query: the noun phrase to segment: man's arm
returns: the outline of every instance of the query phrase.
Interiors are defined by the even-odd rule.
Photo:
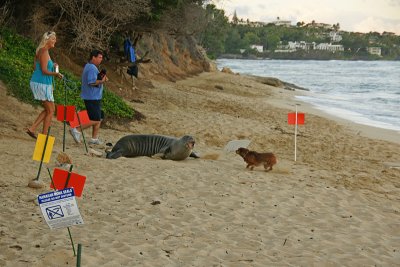
[[[108,79],[105,75],[102,80],[97,80],[93,83],[89,83],[90,86],[96,86],[96,87],[101,84],[106,83],[104,82],[108,81]]]

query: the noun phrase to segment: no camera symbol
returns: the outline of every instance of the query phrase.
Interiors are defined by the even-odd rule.
[[[48,216],[49,219],[55,219],[64,217],[64,215],[62,209],[60,205],[55,205],[57,206],[54,206],[46,208],[46,212]]]

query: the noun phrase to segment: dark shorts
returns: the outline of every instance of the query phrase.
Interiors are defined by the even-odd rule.
[[[92,121],[100,121],[104,118],[104,114],[102,110],[101,109],[101,100],[84,100],[84,101],[89,118]]]

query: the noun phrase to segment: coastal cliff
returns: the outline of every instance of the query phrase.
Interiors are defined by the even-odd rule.
[[[190,36],[180,36],[176,37],[162,33],[152,33],[150,34],[145,34],[139,43],[137,48],[139,57],[148,51],[148,58],[151,59],[151,63],[140,64],[140,75],[142,75],[146,78],[155,78],[162,77],[172,81],[180,79],[203,72],[207,72],[216,70],[215,64],[209,60],[203,48],[197,45],[195,39]]]

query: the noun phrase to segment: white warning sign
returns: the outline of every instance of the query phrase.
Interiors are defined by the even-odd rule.
[[[51,229],[63,228],[68,227],[74,225],[78,225],[83,224],[83,220],[80,214],[75,197],[73,188],[67,188],[62,190],[45,193],[38,196],[38,201],[44,218]]]

